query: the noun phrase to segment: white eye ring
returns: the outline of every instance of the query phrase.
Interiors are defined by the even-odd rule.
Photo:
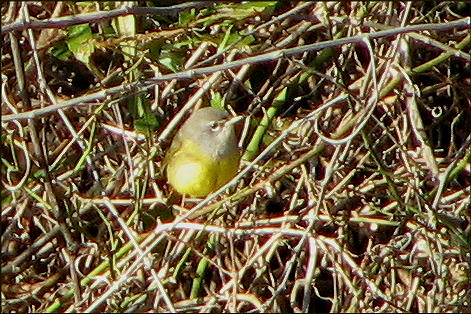
[[[209,124],[209,126],[211,130],[211,131],[216,132],[220,131],[221,130],[223,126],[223,122],[221,121],[211,121]]]

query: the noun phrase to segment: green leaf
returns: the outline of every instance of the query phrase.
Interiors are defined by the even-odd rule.
[[[233,25],[232,25],[230,26],[229,26],[225,33],[224,37],[221,43],[218,48],[218,53],[224,50],[224,49],[229,43],[230,38],[233,37],[233,34],[231,34],[231,31],[233,27]],[[235,40],[231,40],[232,42]]]
[[[46,171],[44,169],[40,169],[40,170],[35,171],[32,175],[33,178],[38,179],[45,179],[46,177]]]
[[[115,19],[112,20],[112,25],[114,28],[116,33],[120,36],[136,36],[137,32],[136,27],[136,18],[132,15],[128,15],[126,16],[119,16]],[[135,55],[136,57],[136,50],[137,42],[134,40],[127,40],[126,42],[122,42],[120,45],[124,55],[125,60],[132,60]]]
[[[7,206],[13,202],[12,194],[7,191],[2,189],[0,192],[1,198],[2,210]]]
[[[138,131],[148,136],[156,130],[161,124],[155,115],[151,110],[149,106],[149,102],[148,98],[142,97],[134,97],[128,101],[132,102],[128,106],[131,113],[134,119],[133,120],[134,128]]]
[[[276,1],[252,1],[254,2],[231,4],[221,4],[215,9],[216,13],[210,15],[199,19],[192,23],[191,22],[191,27],[202,23],[204,27],[212,25],[217,22],[221,20],[232,20],[239,21],[259,13],[269,14],[273,13],[274,10],[277,3]]]
[[[89,7],[91,8],[95,7],[95,4],[97,3],[90,1],[77,1],[79,2],[75,2],[75,5],[87,8]]]
[[[191,47],[196,45],[203,41],[202,39],[195,36],[196,37],[192,37],[185,40],[182,40],[173,44],[173,47],[177,49],[185,48],[187,49],[191,49]],[[199,37],[201,37],[200,35]]]
[[[160,123],[157,118],[154,114],[150,112],[146,112],[142,118],[134,120],[134,126],[136,130],[140,132],[145,134],[149,134],[155,131],[160,125]]]
[[[69,57],[73,55],[71,51],[69,49],[66,43],[67,42],[62,41],[58,43],[53,47],[52,47],[50,51],[51,55],[52,55],[57,58],[64,61],[68,59]]]
[[[173,49],[170,48],[169,50],[166,49],[161,51],[160,56],[158,62],[166,67],[170,70],[177,73],[185,60],[185,56],[178,52]]]
[[[252,10],[257,12],[261,12],[272,8],[276,5],[278,1],[248,1],[239,5],[239,9],[244,10]],[[271,10],[269,13],[273,13]]]
[[[210,105],[211,107],[219,109],[225,111],[224,100],[221,94],[222,93],[216,92],[213,95],[213,96],[210,101]]]
[[[195,9],[191,9],[191,10],[184,11],[179,14],[179,18],[178,25],[181,26],[186,27],[191,21],[195,19],[197,14]]]
[[[2,173],[5,168],[6,167],[8,170],[12,172],[19,172],[19,170],[17,166],[10,163],[10,162],[3,158],[1,158],[1,161],[4,166],[6,166],[3,168],[2,169]]]
[[[89,40],[93,38],[90,26],[87,24],[80,24],[69,27],[67,31],[68,35],[68,39],[66,41],[68,48],[74,55],[76,59],[82,62],[88,66],[89,64],[89,59],[95,49],[95,47]]]
[[[254,42],[255,42],[255,37],[251,35],[250,36],[246,36],[235,46],[236,48],[239,47],[245,48]]]

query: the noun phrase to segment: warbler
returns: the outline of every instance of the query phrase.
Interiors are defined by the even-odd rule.
[[[190,116],[177,132],[163,161],[163,165],[169,183],[178,193],[195,197],[203,197],[215,191],[228,182],[235,176],[238,170],[241,157],[234,126],[242,117],[231,117],[224,111],[210,107],[198,109]]]

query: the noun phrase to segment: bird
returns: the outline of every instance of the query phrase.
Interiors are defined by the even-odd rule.
[[[177,132],[163,160],[163,164],[168,182],[177,193],[194,197],[204,197],[220,188],[232,179],[236,174],[238,170],[241,156],[236,135],[234,124],[241,120],[241,116],[231,117],[224,111],[211,107],[205,107],[197,110],[186,120]]]

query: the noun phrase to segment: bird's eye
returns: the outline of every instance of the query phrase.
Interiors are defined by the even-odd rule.
[[[219,121],[211,121],[209,124],[211,131],[215,132],[220,131],[223,125],[223,122]]]

